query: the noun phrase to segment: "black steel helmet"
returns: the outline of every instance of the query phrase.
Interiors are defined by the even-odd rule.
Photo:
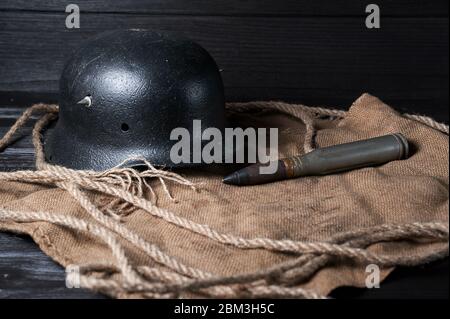
[[[210,55],[199,45],[187,39],[170,34],[143,30],[122,30],[103,33],[88,41],[72,55],[64,67],[60,80],[60,106],[59,117],[54,127],[47,131],[44,141],[44,148],[47,162],[77,169],[104,170],[115,166],[129,158],[142,157],[155,165],[169,167],[186,166],[190,164],[174,164],[170,158],[170,150],[175,141],[170,141],[170,134],[173,128],[182,127],[192,131],[193,119],[202,120],[202,127],[215,127],[223,130],[225,120],[223,84],[216,64]]]

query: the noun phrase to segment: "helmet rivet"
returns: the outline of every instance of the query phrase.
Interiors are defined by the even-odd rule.
[[[77,104],[81,104],[87,107],[90,107],[92,104],[92,99],[90,95],[85,96],[84,98],[77,102]]]

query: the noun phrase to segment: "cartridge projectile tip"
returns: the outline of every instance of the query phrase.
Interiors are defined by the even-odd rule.
[[[238,174],[233,173],[232,174],[225,176],[222,181],[223,183],[231,185],[235,185],[237,184],[239,180],[238,176],[235,176]]]

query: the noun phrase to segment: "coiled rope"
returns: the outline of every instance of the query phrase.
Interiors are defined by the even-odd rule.
[[[44,221],[92,234],[107,244],[116,260],[115,265],[81,265],[79,278],[69,273],[68,280],[78,281],[82,287],[98,290],[110,295],[119,297],[127,293],[139,293],[147,297],[156,298],[178,297],[194,292],[205,297],[238,298],[266,298],[270,297],[299,298],[326,298],[313,291],[293,286],[308,279],[335,258],[342,258],[365,263],[375,263],[381,266],[415,266],[448,256],[448,224],[440,222],[382,225],[341,234],[325,242],[311,242],[262,238],[245,238],[221,232],[210,227],[179,216],[175,213],[159,207],[142,196],[142,186],[148,186],[146,178],[158,178],[169,195],[165,181],[174,182],[195,189],[195,185],[180,175],[154,168],[149,162],[147,171],[139,172],[129,168],[116,168],[103,172],[74,170],[49,164],[45,161],[41,139],[41,133],[48,123],[57,117],[58,105],[36,104],[25,111],[0,141],[0,152],[12,142],[13,136],[35,112],[44,113],[33,128],[33,143],[36,154],[36,171],[0,172],[0,180],[26,182],[50,185],[66,190],[96,220],[96,224],[62,214],[43,212],[17,211],[0,208],[0,219],[21,222]],[[292,259],[256,272],[225,276],[219,276],[185,264],[144,239],[111,216],[107,215],[89,199],[85,192],[91,190],[102,193],[141,209],[155,217],[223,244],[243,249],[263,249],[278,252],[287,252],[297,255]],[[318,116],[345,117],[345,111],[276,102],[250,102],[246,103],[229,103],[226,107],[234,112],[253,110],[272,110],[288,114],[303,121],[306,127],[303,149],[306,153],[314,149],[314,118]],[[416,256],[396,257],[370,252],[366,247],[379,242],[412,239],[425,238],[430,241],[447,243],[445,247],[436,252]],[[126,240],[141,250],[154,261],[163,267],[153,268],[143,265],[132,265],[119,239]],[[403,114],[408,118],[419,122],[447,134],[450,127],[425,116]],[[121,279],[101,279],[92,275],[96,270],[122,274]]]

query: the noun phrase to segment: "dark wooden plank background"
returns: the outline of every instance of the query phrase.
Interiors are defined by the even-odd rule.
[[[314,1],[300,0],[281,0],[277,1],[259,0],[212,0],[208,1],[202,0],[191,0],[187,1],[177,0],[79,0],[75,1],[47,0],[32,1],[26,0],[2,0],[0,4],[0,10],[56,12],[61,13],[67,4],[74,3],[78,4],[83,12],[98,13],[128,13],[162,15],[168,15],[247,16],[251,17],[260,16],[339,16],[365,16],[365,7],[369,4],[375,2],[348,0],[318,0]],[[380,0],[375,1],[383,10],[383,16],[397,16],[448,17],[448,2],[441,0],[424,1],[420,0]]]
[[[213,1],[209,0],[116,0],[110,1],[0,0],[0,137],[25,107],[35,102],[57,102],[58,78],[65,59],[83,40],[101,31],[122,28],[144,28],[179,32],[195,40],[205,47],[217,61],[224,80],[227,101],[278,100],[342,108],[346,108],[364,91],[378,96],[400,111],[425,114],[448,123],[449,55],[448,0],[377,0],[381,10],[381,29],[369,29],[365,27],[365,7],[373,1],[340,0],[280,0],[276,1],[246,0]],[[64,289],[64,271],[39,251],[29,238],[0,233],[0,297],[73,297],[80,298],[97,296],[85,291]],[[448,297],[448,260],[422,268],[396,271],[380,290],[339,289],[336,293],[337,297]],[[33,168],[33,156],[27,127],[13,146],[0,154],[0,171]],[[74,2],[79,5],[81,12],[81,29],[65,29],[65,6]]]
[[[3,1],[0,5],[0,92],[14,99],[26,92],[53,93],[56,99],[58,77],[67,56],[81,41],[98,32],[118,28],[146,28],[180,32],[197,41],[210,51],[222,70],[227,99],[237,101],[279,99],[289,101],[346,108],[363,92],[367,91],[380,97],[400,110],[424,113],[443,121],[448,120],[448,1],[386,1],[379,1],[382,21],[380,29],[366,29],[365,24],[365,7],[367,3],[363,1],[308,1],[304,0],[280,1],[182,1],[178,0],[164,1],[110,1],[106,4],[100,1],[78,1],[81,12],[81,29],[65,29],[65,6],[69,1]]]

